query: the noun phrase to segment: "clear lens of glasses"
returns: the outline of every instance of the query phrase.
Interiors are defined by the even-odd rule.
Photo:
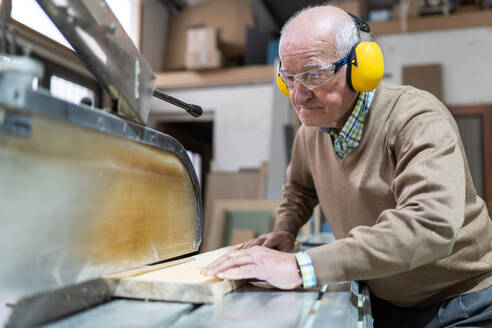
[[[295,84],[296,80],[303,84],[305,86],[309,88],[313,88],[319,86],[327,81],[334,73],[334,65],[331,64],[329,65],[296,74],[286,74],[283,72],[281,72],[281,76],[288,88],[291,89],[295,88]]]

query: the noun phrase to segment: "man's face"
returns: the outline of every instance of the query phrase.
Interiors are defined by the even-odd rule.
[[[346,64],[342,69],[328,78],[326,82],[316,87],[308,87],[297,81],[293,87],[289,89],[291,102],[299,118],[305,126],[341,128],[351,110],[356,99],[357,93],[350,89],[346,81]],[[312,69],[330,64],[340,59],[324,54],[318,49],[326,49],[327,45],[315,40],[307,38],[296,38],[298,41],[292,39],[289,34],[282,40],[279,52],[283,69],[288,74],[296,74],[308,71]]]

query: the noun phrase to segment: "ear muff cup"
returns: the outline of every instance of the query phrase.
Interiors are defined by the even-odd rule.
[[[347,82],[352,89],[359,92],[368,92],[374,90],[378,85],[382,79],[384,72],[384,62],[381,50],[378,44],[374,42],[361,42],[352,48],[350,61],[347,67]]]
[[[287,97],[290,97],[290,93],[286,85],[280,76],[279,69],[280,66],[278,66],[277,69],[277,85],[282,94]]]

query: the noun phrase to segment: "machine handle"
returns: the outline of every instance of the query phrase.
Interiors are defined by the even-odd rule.
[[[173,97],[168,95],[162,91],[158,89],[154,89],[153,94],[153,96],[172,104],[185,110],[191,115],[195,117],[198,117],[202,115],[203,111],[201,107],[197,105],[191,104],[186,103]]]

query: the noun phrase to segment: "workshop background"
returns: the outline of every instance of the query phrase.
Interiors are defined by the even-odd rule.
[[[250,309],[254,321],[263,309],[280,328],[299,321],[295,326],[319,327],[338,314],[366,328],[370,318],[368,288],[351,281],[306,292],[253,291],[250,285],[214,304],[209,303],[242,286],[234,281],[206,280],[199,270],[227,249],[222,248],[252,239],[273,229],[294,137],[300,125],[288,99],[277,89],[275,68],[278,61],[278,40],[281,27],[292,14],[308,5],[326,3],[316,0],[105,0],[133,42],[147,60],[156,76],[154,96],[162,91],[186,103],[201,106],[204,114],[196,118],[171,103],[152,97],[148,120],[126,115],[140,113],[140,105],[120,113],[120,95],[127,91],[91,74],[112,65],[86,65],[94,56],[105,59],[93,63],[130,63],[130,73],[116,81],[129,82],[147,68],[136,51],[130,55],[108,51],[131,45],[127,38],[116,39],[122,28],[112,20],[87,24],[94,16],[86,8],[108,11],[103,1],[12,0],[11,18],[4,14],[8,2],[0,0],[3,20],[1,49],[4,54],[27,56],[40,62],[45,69],[42,79],[25,82],[21,74],[0,79],[0,142],[2,154],[0,178],[2,237],[0,276],[4,279],[0,294],[0,327],[9,320],[11,326],[33,326],[80,312],[80,316],[68,317],[67,326],[79,326],[83,317],[91,328],[105,308],[113,311],[120,324],[123,313],[147,327],[152,318],[162,322],[164,312],[170,325],[189,327],[188,322],[230,323],[230,314]],[[410,85],[430,91],[447,105],[458,123],[476,190],[492,209],[492,61],[492,0],[336,0],[334,4],[367,20],[385,58],[384,81]],[[331,242],[334,238],[321,210],[316,208],[310,221],[300,230],[298,250]],[[93,33],[80,48],[93,51],[87,58],[75,52],[37,3],[61,8],[48,13],[68,20],[64,31],[84,27],[78,34]],[[186,288],[147,295],[176,269],[171,281]],[[33,161],[14,146],[35,143],[43,161]],[[2,55],[2,73],[17,69],[17,61]],[[153,288],[142,288],[139,279],[160,272],[163,277],[150,279]],[[20,78],[26,85],[12,93],[8,82]],[[96,35],[119,47],[101,49]],[[136,95],[145,83],[135,82],[129,90]],[[202,291],[220,285],[220,296]],[[151,129],[165,133],[182,143],[183,149],[172,139]],[[30,128],[48,132],[29,135]],[[150,299],[181,303],[146,302]],[[82,175],[78,164],[90,173]]]
[[[254,198],[279,199],[289,157],[290,146],[299,124],[287,98],[280,95],[274,80],[274,64],[277,53],[279,29],[294,12],[308,5],[325,1],[227,0],[205,1],[144,1],[142,6],[141,49],[155,71],[159,72],[157,85],[176,97],[203,106],[205,113],[199,121],[165,103],[156,101],[152,105],[151,120],[157,129],[176,136],[189,149],[201,156],[201,176],[205,202],[204,233],[204,247],[215,241],[209,240],[211,221],[219,221],[213,213],[217,200],[228,198]],[[492,140],[492,79],[490,74],[492,49],[492,12],[488,1],[466,1],[371,0],[367,1],[338,1],[333,3],[368,20],[385,58],[385,82],[410,84],[430,91],[445,103],[455,115],[461,131],[477,192],[492,204],[492,150],[487,141]],[[319,221],[320,214],[314,216],[312,226],[304,232],[329,231],[329,227]],[[241,232],[247,236],[253,236],[252,232]]]
[[[262,232],[262,220],[258,221],[258,212],[270,214],[267,230],[273,223],[273,213],[280,197],[291,145],[299,124],[287,98],[281,96],[276,86],[274,65],[277,59],[279,30],[291,14],[308,5],[324,3],[324,1],[268,0],[113,0],[107,2],[157,75],[156,87],[179,99],[202,106],[205,114],[195,119],[173,105],[153,98],[148,125],[176,138],[188,150],[200,181],[204,205],[204,230],[202,251],[245,240]],[[368,20],[376,42],[382,47],[385,63],[384,81],[413,85],[430,91],[445,103],[455,116],[461,131],[476,189],[491,207],[492,201],[492,148],[488,144],[492,139],[492,94],[491,89],[492,13],[490,0],[383,0],[342,1],[332,2]],[[42,82],[55,95],[76,101],[87,94],[100,107],[108,106],[108,97],[70,49],[68,44],[33,0],[13,0],[12,16],[20,32],[30,38],[30,46],[23,50],[44,61],[48,73]],[[323,214],[317,209],[310,224],[303,229],[304,234],[330,232],[329,226],[323,223]],[[233,212],[258,211],[242,219],[222,215],[228,209]],[[212,231],[211,226],[219,228],[219,233]],[[258,200],[241,203],[241,199]]]

